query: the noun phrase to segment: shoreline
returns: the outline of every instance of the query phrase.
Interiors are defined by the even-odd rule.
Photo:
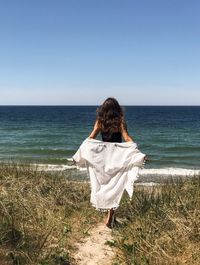
[[[176,168],[169,167],[171,168],[141,168],[138,179],[135,181],[135,185],[150,186],[154,186],[160,183],[165,182],[169,180],[174,180],[179,178],[184,179],[189,179],[193,177],[197,177],[200,176],[200,169]],[[15,167],[16,166],[20,168],[22,167],[28,169],[39,172],[45,172],[51,174],[60,174],[66,176],[67,179],[77,182],[89,182],[89,177],[87,173],[87,169],[83,168],[79,169],[73,162],[71,158],[69,161],[70,163],[69,165],[63,164],[60,165],[56,164],[29,163],[17,163],[13,161],[5,163],[0,162],[0,167],[4,167],[11,166]]]

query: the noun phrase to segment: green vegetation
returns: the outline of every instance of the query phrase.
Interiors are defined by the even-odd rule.
[[[117,255],[115,265],[119,264],[134,265],[160,265],[165,264],[176,265],[180,264],[195,265],[200,264],[200,181],[200,177],[185,180],[178,179],[175,181],[171,180],[161,185],[148,188],[136,187],[131,203],[125,195],[117,216],[126,217],[126,220],[118,229],[114,230],[115,241],[113,245],[117,248]]]
[[[30,264],[45,265],[64,265],[73,264],[73,260],[70,253],[74,251],[74,243],[79,241],[82,238],[87,235],[90,228],[100,221],[102,215],[90,206],[89,198],[90,194],[90,189],[87,183],[76,182],[67,180],[66,176],[60,173],[53,173],[41,172],[28,166],[20,166],[15,164],[5,165],[1,164],[0,169],[0,265],[15,265]]]
[[[74,264],[72,253],[76,250],[75,243],[88,236],[91,228],[101,221],[104,215],[92,208],[89,201],[90,193],[89,183],[72,181],[70,176],[60,173],[39,171],[35,168],[13,164],[7,165],[1,163],[0,168],[0,265],[68,265]],[[200,177],[195,177],[191,179],[171,181],[155,187],[146,187],[136,186],[132,201],[124,194],[120,207],[117,211],[117,218],[121,219],[121,223],[113,229],[114,242],[106,242],[113,246],[116,252],[116,257],[113,265],[164,265],[177,265],[181,264],[194,265],[200,264]]]

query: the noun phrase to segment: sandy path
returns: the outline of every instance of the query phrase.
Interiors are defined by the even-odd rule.
[[[84,239],[83,242],[76,244],[77,250],[75,255],[74,256],[77,265],[109,265],[112,263],[112,259],[114,256],[114,252],[110,246],[106,245],[105,246],[106,241],[112,241],[113,239],[112,234],[112,230],[106,227],[104,223],[100,223],[94,228],[90,230],[90,236]]]

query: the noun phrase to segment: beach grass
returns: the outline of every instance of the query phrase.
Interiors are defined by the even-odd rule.
[[[59,172],[51,172],[39,171],[35,168],[11,163],[10,165],[1,164],[0,167],[0,264],[5,265],[9,264],[16,265],[26,264],[49,265],[62,265],[73,264],[73,260],[71,254],[75,248],[75,243],[89,234],[89,229],[102,219],[102,215],[91,207],[89,202],[90,190],[88,183],[69,181],[66,176]]]
[[[131,201],[125,195],[121,206],[118,211],[118,216],[126,220],[113,232],[115,239],[112,245],[116,248],[117,252],[115,265],[119,264],[134,265],[160,265],[164,264],[171,265],[181,265],[185,264],[190,265],[200,265],[200,177],[194,177],[190,179],[183,179],[181,178],[171,179],[159,186],[149,187],[137,186]]]
[[[0,265],[7,265],[69,265],[74,264],[73,255],[76,250],[75,244],[89,235],[91,228],[96,226],[97,222],[102,222],[105,215],[95,210],[90,204],[90,187],[88,182],[72,181],[70,174],[61,172],[49,172],[41,171],[34,167],[12,163],[0,165]],[[131,202],[125,193],[120,206],[116,213],[120,222],[112,231],[114,240],[107,243],[113,246],[116,256],[112,265],[159,265],[166,264],[175,265],[190,264],[195,265],[200,264],[200,177],[195,177],[188,179],[172,179],[158,186],[150,187],[136,186]]]

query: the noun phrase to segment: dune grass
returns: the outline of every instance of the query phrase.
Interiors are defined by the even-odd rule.
[[[180,178],[175,180],[172,179],[162,185],[149,188],[141,187],[136,187],[132,200],[128,200],[127,196],[124,196],[121,206],[118,211],[118,216],[126,218],[124,223],[118,229],[114,230],[115,241],[110,243],[117,248],[117,253],[115,265],[119,264],[134,265],[160,265],[165,264],[176,265],[180,264],[195,265],[200,264],[200,177],[196,177],[186,180]]]
[[[90,228],[96,224],[103,216],[91,207],[89,202],[90,190],[88,183],[78,183],[67,180],[66,176],[61,173],[49,173],[35,169],[29,166],[25,166],[13,164],[6,165],[1,163],[0,168],[0,265],[20,265],[24,264],[51,265],[63,265],[74,264],[70,254],[74,251],[74,243],[79,241],[83,237],[87,235]]]
[[[89,183],[71,181],[67,176],[62,173],[40,171],[33,167],[13,164],[0,164],[0,265],[68,265],[75,264],[71,254],[75,251],[75,243],[89,235],[90,228],[94,226],[105,216],[92,208],[89,201],[90,193]],[[132,201],[124,194],[121,205],[117,211],[117,217],[124,221],[113,230],[114,241],[107,243],[113,246],[116,252],[116,256],[113,265],[160,265],[164,264],[177,265],[181,264],[194,265],[200,264],[200,177],[196,177],[186,180],[178,179],[169,181],[158,186],[148,188],[136,185]]]

